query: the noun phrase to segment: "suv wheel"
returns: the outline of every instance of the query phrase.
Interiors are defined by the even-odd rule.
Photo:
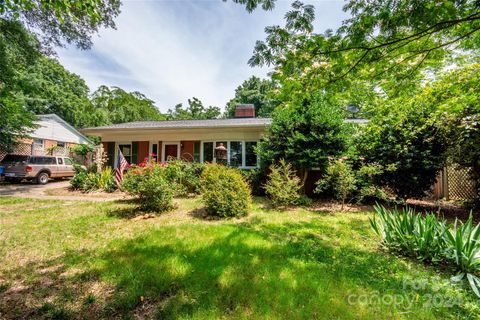
[[[44,172],[42,172],[38,174],[35,180],[37,181],[34,181],[38,184],[42,184],[43,185],[47,183],[49,179],[49,177],[48,173]]]

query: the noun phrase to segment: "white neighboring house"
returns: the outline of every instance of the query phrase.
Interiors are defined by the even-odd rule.
[[[72,126],[55,114],[46,114],[44,115],[38,115],[38,120],[34,122],[39,126],[30,134],[29,133],[30,138],[22,139],[21,143],[13,153],[28,155],[44,155],[48,154],[49,150],[52,150],[54,155],[60,155],[69,156],[69,148],[77,144],[88,144],[92,142]],[[6,153],[0,150],[0,160],[4,157]]]

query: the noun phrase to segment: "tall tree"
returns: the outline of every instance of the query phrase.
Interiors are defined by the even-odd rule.
[[[167,113],[167,120],[195,120],[214,119],[218,118],[221,114],[220,108],[213,106],[204,107],[202,102],[198,98],[194,97],[192,99],[188,99],[188,107],[184,108],[182,104],[177,104],[173,110],[169,109]]]
[[[269,117],[274,109],[281,102],[273,97],[276,87],[273,81],[253,76],[246,80],[235,90],[235,97],[226,104],[226,117],[234,117],[235,111],[235,106],[238,104],[253,104],[255,107],[256,116],[261,117]]]
[[[106,86],[100,86],[92,95],[92,102],[94,110],[94,113],[98,115],[98,120],[108,123],[119,123],[146,120],[164,120],[165,118],[156,107],[154,102],[141,93],[136,91],[134,92],[127,92],[121,88],[115,87],[110,88]]]
[[[77,75],[72,73],[67,70],[54,59],[42,56],[29,66],[22,72],[18,73],[15,79],[24,96],[26,108],[33,113],[38,114],[54,113],[76,127],[83,127],[96,124],[95,117],[91,103],[89,99],[89,89],[84,80]]]
[[[83,49],[90,48],[92,44],[91,35],[98,31],[100,27],[114,27],[113,19],[119,14],[120,0],[90,0],[80,1],[60,0],[56,1],[40,0],[16,0],[14,1],[0,1],[0,114],[9,116],[2,117],[0,135],[1,147],[6,150],[12,150],[15,146],[18,139],[28,134],[34,126],[34,113],[25,106],[32,97],[25,96],[18,77],[28,69],[35,61],[44,54],[51,54],[55,45],[74,44]]]
[[[287,106],[277,108],[273,114],[273,123],[268,129],[264,138],[260,143],[258,147],[259,156],[263,167],[268,167],[271,163],[276,163],[282,159],[293,164],[294,168],[302,173],[304,182],[306,181],[309,169],[316,168],[325,169],[328,163],[328,156],[339,156],[348,149],[348,128],[343,119],[343,111],[341,107],[327,100],[324,96],[318,94],[310,98],[296,101]]]

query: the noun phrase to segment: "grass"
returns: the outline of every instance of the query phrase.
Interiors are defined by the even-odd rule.
[[[453,285],[449,280],[451,273],[439,271],[411,260],[398,258],[380,251],[368,223],[369,212],[335,213],[299,209],[282,212],[266,209],[261,199],[256,200],[253,212],[246,218],[208,221],[202,218],[201,204],[195,199],[180,199],[176,210],[150,219],[128,218],[135,211],[133,203],[123,202],[92,203],[88,202],[44,201],[1,197],[0,205],[0,318],[68,318],[91,319],[107,318],[210,319],[215,318],[250,319],[299,318],[340,319],[402,319],[475,318],[479,313],[479,302],[466,288]]]

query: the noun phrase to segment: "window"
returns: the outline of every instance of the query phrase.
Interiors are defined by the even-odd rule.
[[[158,145],[159,144],[156,143],[152,144],[152,148],[151,159],[156,162],[158,162]]]
[[[203,162],[213,162],[213,142],[204,142],[203,145]]]
[[[64,158],[64,161],[66,165],[73,165],[73,161],[69,158]]]
[[[43,147],[43,143],[44,143],[43,139],[34,139],[33,141],[33,145],[35,149],[42,149]]]
[[[230,151],[229,149],[230,155],[230,166],[237,167],[241,167],[242,165],[242,156],[243,158],[242,151],[242,142],[240,141],[231,141],[230,144]]]
[[[3,164],[20,163],[24,163],[28,162],[29,158],[29,156],[25,155],[21,155],[7,154],[3,159],[1,162]]]
[[[55,157],[39,157],[35,156],[37,157],[31,157],[29,163],[32,164],[42,164],[40,165],[49,164],[56,164],[56,160]]]
[[[57,158],[57,163],[59,164],[63,164],[63,159],[61,158]]]
[[[196,162],[200,162],[200,143],[199,141],[195,141],[194,144],[194,148],[193,153],[195,163]]]
[[[245,166],[250,167],[257,166],[257,157],[255,149],[257,144],[257,142],[246,142],[245,145]]]
[[[132,149],[131,144],[120,144],[119,147],[120,150],[128,163],[130,164],[132,159]]]
[[[57,147],[65,148],[66,144],[65,142],[58,142],[57,140]]]

